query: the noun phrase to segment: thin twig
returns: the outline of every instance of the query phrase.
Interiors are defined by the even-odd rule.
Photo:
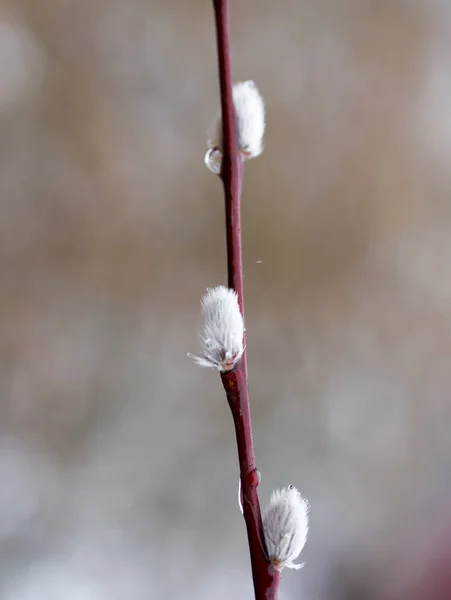
[[[255,595],[256,600],[273,600],[277,598],[280,579],[280,573],[276,571],[266,557],[261,514],[258,495],[258,474],[255,466],[249,401],[246,353],[244,353],[235,370],[221,374],[222,380],[234,421],[237,442],[242,494],[243,512],[247,530]],[[232,87],[230,44],[229,0],[213,0],[215,14],[218,54],[223,134],[223,153],[221,177],[223,181],[225,200],[228,279],[228,286],[237,292],[240,309],[244,319],[242,251],[241,246],[241,222],[240,211],[243,170],[243,161],[237,145]]]

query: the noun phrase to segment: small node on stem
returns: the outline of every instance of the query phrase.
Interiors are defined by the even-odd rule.
[[[243,342],[244,328],[243,319],[239,307],[237,293],[233,290],[223,286],[219,286],[208,290],[201,300],[201,307],[203,318],[203,326],[199,337],[202,351],[201,357],[188,354],[201,367],[213,367],[224,373],[233,370],[243,354],[244,350]]]
[[[310,506],[307,500],[303,498],[296,488],[291,485],[286,488],[272,492],[269,503],[263,514],[263,528],[268,556],[275,569],[280,571],[285,567],[299,570],[303,565],[293,563],[301,552],[305,544],[308,532],[308,519]]]
[[[262,477],[260,471],[256,468],[249,476],[250,481],[248,483],[252,486],[257,486],[260,484]],[[242,493],[241,476],[238,483],[238,503],[242,516],[243,514],[243,500]]]

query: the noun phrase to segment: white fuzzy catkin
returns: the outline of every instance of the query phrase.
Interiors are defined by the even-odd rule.
[[[208,290],[201,300],[201,307],[203,318],[203,326],[199,337],[202,351],[201,356],[188,355],[199,365],[203,367],[213,367],[222,372],[226,372],[232,370],[241,357],[244,351],[243,342],[244,327],[243,320],[238,303],[238,298],[236,292],[223,286],[219,286]]]
[[[233,87],[233,97],[236,121],[237,143],[244,159],[249,159],[258,156],[262,153],[263,147],[263,137],[265,129],[265,110],[263,98],[252,80],[236,83]],[[223,145],[222,122],[221,113],[216,118],[212,130],[212,136],[208,143],[210,149],[217,149],[222,150]]]
[[[294,486],[290,485],[286,488],[272,492],[269,503],[263,512],[263,528],[268,556],[275,568],[281,571],[284,567],[299,569],[303,565],[293,563],[301,552],[305,544],[308,531],[308,525],[309,505]]]

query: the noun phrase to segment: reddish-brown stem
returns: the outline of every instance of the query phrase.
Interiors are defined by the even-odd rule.
[[[261,513],[258,495],[258,477],[255,465],[250,412],[246,353],[244,353],[235,370],[221,375],[234,422],[237,442],[244,516],[247,530],[254,586],[256,600],[276,600],[278,593],[280,574],[274,570],[265,553]],[[241,245],[241,222],[240,211],[243,168],[243,161],[237,145],[232,86],[229,15],[229,0],[213,0],[215,14],[218,54],[221,104],[223,132],[223,154],[221,176],[223,182],[225,199],[228,279],[228,286],[237,292],[240,309],[244,317],[242,252]]]
[[[243,312],[243,275],[241,245],[241,228],[240,203],[243,165],[241,156],[237,146],[232,86],[229,17],[229,0],[213,0],[215,10],[220,86],[221,105],[223,132],[223,153],[221,177],[223,181],[225,196],[228,279],[228,286],[237,291],[241,311]]]
[[[277,600],[280,580],[280,573],[274,569],[265,554],[261,514],[258,495],[258,474],[256,469],[253,448],[247,376],[246,370],[240,367],[245,364],[241,361],[234,371],[220,374],[222,380],[234,421],[237,442],[240,471],[243,514],[247,531],[255,595],[256,600]]]

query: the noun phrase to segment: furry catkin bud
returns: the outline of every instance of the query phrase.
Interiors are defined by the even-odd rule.
[[[195,356],[188,354],[199,365],[205,367],[213,367],[222,372],[226,372],[232,370],[241,357],[244,351],[243,342],[244,328],[243,319],[240,311],[236,292],[223,286],[218,286],[207,291],[201,301],[201,307],[203,318],[203,326],[199,337],[202,351],[201,356]]]
[[[249,159],[260,155],[263,149],[263,137],[265,129],[265,112],[264,101],[254,82],[248,81],[236,83],[233,87],[233,97],[236,121],[237,143],[243,158]],[[208,143],[210,149],[205,156],[206,165],[214,173],[218,174],[218,162],[222,159],[223,141],[222,118],[220,113],[216,118],[212,128],[212,136]]]
[[[286,488],[272,492],[269,503],[263,512],[263,527],[268,557],[275,568],[280,571],[285,567],[299,569],[302,565],[293,562],[299,556],[305,544],[308,531],[308,523],[309,505],[294,486],[290,485]]]

